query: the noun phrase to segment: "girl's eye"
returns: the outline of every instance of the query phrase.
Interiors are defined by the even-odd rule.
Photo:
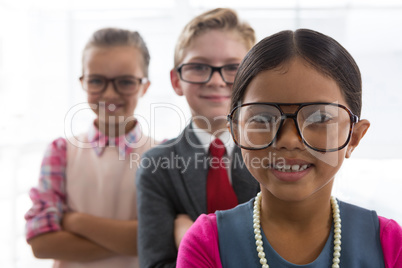
[[[316,112],[318,113],[313,113],[312,115],[308,116],[306,120],[305,121],[310,124],[324,124],[329,122],[333,120],[333,116],[327,113],[320,113]]]
[[[88,84],[93,85],[101,85],[105,82],[101,79],[99,78],[91,78],[88,80]]]
[[[132,79],[121,79],[116,82],[121,86],[132,86],[136,84],[136,81]]]
[[[264,124],[272,124],[276,122],[278,117],[272,114],[258,114],[253,116],[249,119],[250,124],[251,123]]]

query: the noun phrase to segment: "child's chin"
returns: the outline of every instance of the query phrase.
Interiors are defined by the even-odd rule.
[[[225,108],[227,107],[209,107],[209,111],[205,113],[204,114],[205,117],[215,121],[221,119],[226,120],[226,117],[229,112],[226,110],[230,110]]]

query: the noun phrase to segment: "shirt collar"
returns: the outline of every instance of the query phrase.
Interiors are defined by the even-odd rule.
[[[213,140],[217,138],[217,137],[211,134],[203,129],[199,128],[194,121],[191,121],[191,126],[195,135],[199,140],[206,153],[208,153],[210,144]],[[218,137],[222,141],[225,146],[227,154],[229,157],[232,153],[235,145],[233,140],[228,130],[224,130],[222,133],[221,131]]]
[[[132,150],[133,146],[129,144],[137,143],[141,136],[141,131],[140,124],[136,123],[135,127],[126,134],[113,138],[108,137],[103,133],[96,127],[95,123],[93,123],[90,128],[88,132],[88,141],[91,143],[92,147],[98,156],[101,156],[104,151],[106,147],[117,147],[120,156],[124,156],[129,155]]]

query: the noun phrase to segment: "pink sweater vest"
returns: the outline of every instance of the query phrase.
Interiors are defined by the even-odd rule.
[[[67,191],[67,205],[71,210],[86,213],[100,217],[122,220],[130,220],[137,219],[135,176],[138,167],[140,163],[140,156],[154,144],[154,140],[142,135],[140,148],[133,148],[130,154],[125,156],[125,159],[119,159],[118,147],[106,147],[103,153],[99,157],[92,148],[84,148],[80,144],[67,142],[66,193]],[[90,268],[131,267],[135,268],[139,266],[137,257],[122,256],[87,263],[67,262],[56,262],[54,267],[67,268]],[[85,142],[85,146],[89,147],[87,141],[87,135],[80,135],[79,140]]]

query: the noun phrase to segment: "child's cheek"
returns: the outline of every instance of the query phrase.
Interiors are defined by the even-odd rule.
[[[87,97],[88,103],[97,103],[99,99],[100,98],[96,95],[92,94],[88,94]]]
[[[87,97],[87,101],[89,105],[89,106],[94,113],[97,114],[99,113],[99,102],[100,100],[98,96],[94,95],[88,95]]]
[[[309,150],[310,154],[311,154],[317,159],[317,163],[315,164],[325,167],[325,169],[330,170],[338,170],[342,164],[345,156],[345,149],[342,150],[334,152],[323,153],[314,151],[313,150]]]

